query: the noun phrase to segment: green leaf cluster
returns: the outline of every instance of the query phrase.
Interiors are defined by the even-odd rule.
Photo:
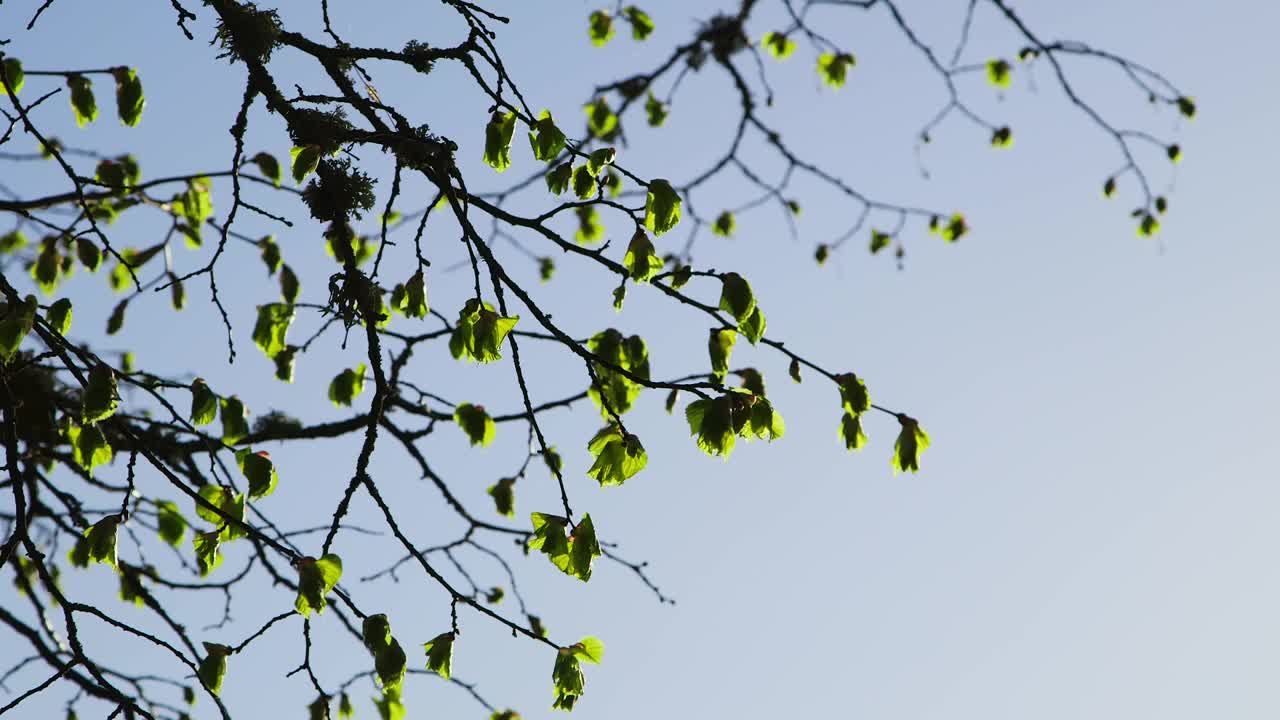
[[[866,437],[863,431],[861,421],[862,415],[872,406],[864,381],[852,373],[843,373],[835,377],[839,390],[843,412],[840,430],[840,434],[847,450],[856,451],[865,445]]]
[[[593,365],[597,380],[587,392],[606,420],[612,417],[610,410],[620,415],[629,411],[638,397],[643,385],[613,368],[620,368],[636,378],[647,381],[650,377],[650,362],[645,341],[636,334],[625,338],[617,329],[610,328],[595,335],[588,340],[588,349],[600,360]]]
[[[530,549],[539,549],[548,556],[552,563],[563,572],[584,582],[589,581],[592,573],[592,565],[595,558],[602,554],[591,519],[586,513],[571,533],[568,533],[568,521],[565,517],[536,512],[531,514],[533,533],[527,544]]]
[[[585,679],[581,669],[581,661],[598,664],[602,661],[604,648],[600,640],[593,637],[587,637],[570,646],[562,648],[558,651],[553,670],[553,686],[556,693],[552,708],[571,711],[583,692],[585,684]]]
[[[501,359],[500,345],[519,320],[519,316],[509,317],[500,316],[490,304],[472,298],[468,300],[460,312],[457,323],[449,341],[449,348],[454,358],[485,363]]]
[[[825,83],[833,88],[839,89],[845,85],[849,69],[856,65],[855,56],[851,53],[829,53],[820,54],[817,65],[819,74]]]
[[[897,415],[900,425],[900,432],[895,442],[894,451],[891,463],[895,474],[899,472],[919,472],[919,454],[929,447],[930,441],[929,437],[914,418],[901,414]]]
[[[319,614],[323,612],[327,604],[326,596],[338,582],[342,573],[342,562],[340,557],[334,554],[327,554],[319,558],[307,556],[297,561],[298,581],[298,589],[294,607],[302,616],[309,616],[312,610]]]
[[[620,485],[643,470],[647,463],[647,455],[638,437],[626,432],[617,424],[613,423],[599,430],[588,443],[588,450],[595,459],[587,474],[598,481],[601,486]]]
[[[686,419],[700,449],[709,455],[728,458],[735,446],[738,437],[745,440],[760,439],[771,441],[785,435],[785,425],[781,416],[766,398],[743,391],[734,390],[712,399],[703,398],[690,403],[686,408]]]
[[[780,61],[789,57],[794,51],[796,47],[796,43],[787,34],[774,31],[770,31],[765,33],[761,40],[761,46],[765,48],[774,58]]]
[[[996,58],[988,61],[985,66],[988,81],[996,87],[1003,89],[1009,87],[1011,83],[1012,65],[1006,60],[1000,58]]]

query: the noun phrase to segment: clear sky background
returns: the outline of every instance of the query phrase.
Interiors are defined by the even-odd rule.
[[[1276,422],[1280,259],[1274,220],[1280,108],[1271,95],[1280,66],[1270,48],[1280,12],[1271,2],[1020,2],[1020,13],[1043,37],[1079,39],[1156,67],[1198,100],[1194,123],[1153,111],[1110,67],[1078,62],[1071,70],[1085,96],[1117,120],[1182,142],[1186,160],[1173,172],[1153,149],[1154,183],[1172,202],[1159,241],[1136,238],[1127,211],[1137,195],[1123,180],[1119,200],[1102,200],[1100,184],[1121,163],[1110,140],[1067,103],[1045,67],[1018,71],[1003,100],[976,74],[963,90],[988,117],[1014,127],[1012,151],[990,150],[986,131],[953,119],[922,156],[933,178],[920,177],[912,136],[945,100],[942,88],[883,13],[827,10],[822,28],[860,60],[842,93],[819,88],[808,47],[770,71],[778,102],[766,115],[798,150],[879,199],[967,212],[973,233],[952,247],[912,226],[905,269],[865,252],[865,233],[819,270],[811,250],[847,228],[855,210],[812,185],[796,188],[806,211],[794,241],[774,209],[741,216],[735,239],[699,238],[698,263],[750,277],[774,335],[825,365],[865,376],[875,400],[918,416],[935,439],[919,475],[893,477],[888,464],[897,423],[872,417],[867,449],[850,456],[836,437],[840,409],[834,388],[811,379],[795,387],[778,357],[738,347],[734,365],[757,364],[789,428],[782,442],[738,448],[728,464],[702,456],[657,393],[646,394],[630,422],[649,450],[650,467],[622,488],[596,489],[583,447],[599,420],[588,405],[546,417],[544,426],[565,455],[575,501],[627,558],[649,561],[653,579],[680,604],[662,607],[626,570],[603,562],[585,587],[536,558],[517,561],[522,590],[559,642],[598,634],[608,646],[605,665],[590,668],[578,717],[850,717],[882,719],[1273,718],[1280,712],[1280,600]],[[78,135],[61,98],[37,120],[69,144],[136,153],[146,176],[227,167],[242,70],[212,62],[210,11],[201,7],[196,43],[180,37],[166,3],[110,7],[57,0],[34,34],[18,30],[37,3],[17,1],[0,8],[0,34],[30,70],[135,65],[150,97],[140,130],[118,128],[108,82],[98,83],[105,118]],[[300,362],[295,385],[281,385],[249,340],[254,306],[275,296],[253,251],[236,246],[218,275],[231,307],[242,356],[227,367],[217,316],[198,283],[188,288],[192,307],[176,317],[160,295],[133,304],[119,347],[135,347],[140,360],[180,372],[197,365],[216,390],[238,392],[256,413],[276,406],[307,418],[343,418],[322,396],[329,377],[364,354],[362,342],[340,351],[336,337]],[[659,30],[645,47],[620,34],[605,50],[589,46],[584,3],[497,3],[517,20],[498,39],[530,102],[575,128],[591,86],[653,63],[723,3],[647,2]],[[638,289],[618,316],[609,308],[610,286],[561,257],[561,275],[537,295],[579,337],[611,325],[648,337],[658,378],[703,370],[705,323]],[[736,107],[724,74],[711,67],[688,79],[672,110],[670,134],[640,131],[618,159],[640,175],[685,179],[721,151]],[[552,654],[465,612],[453,668],[493,702],[535,718],[550,717]],[[423,664],[419,643],[448,628],[447,598],[420,577],[357,582],[398,557],[389,538],[339,537],[348,588],[363,608],[387,610],[413,667]],[[302,677],[283,678],[301,659],[300,625],[292,621],[232,661],[224,696],[239,718],[301,717],[314,692]],[[477,160],[485,106],[457,69],[442,65],[426,80],[375,70],[380,95],[473,151],[465,167],[474,188],[493,177]],[[263,507],[294,529],[325,522],[354,465],[351,442],[274,449],[282,485]],[[455,43],[457,28],[434,3],[334,4],[335,27],[354,44]],[[487,512],[485,488],[520,462],[525,432],[505,425],[494,448],[472,453],[455,427],[440,428],[423,447],[471,507]],[[384,437],[371,470],[424,545],[458,533],[435,494]],[[440,346],[424,352],[410,377],[457,400],[513,411],[517,396],[510,366],[458,367]],[[282,230],[250,216],[243,232],[276,232],[286,259],[302,270],[304,300],[323,301],[328,260],[313,222]],[[444,269],[464,256],[454,229],[428,225],[429,300],[451,317],[466,297],[469,275]],[[405,692],[411,718],[483,716],[461,690],[417,676]],[[535,402],[583,388],[579,361],[529,348]],[[232,628],[197,638],[235,643],[293,601],[286,591],[263,586],[255,598],[236,601]],[[317,632],[323,682],[332,686],[371,663],[330,621]],[[79,338],[96,339],[111,307],[103,281],[82,272],[69,285]],[[949,56],[964,2],[902,2],[907,17]],[[989,10],[976,18],[970,61],[1014,55],[1021,44]],[[0,163],[0,183],[25,196],[63,187],[47,165]],[[114,581],[101,566],[69,577],[68,588],[140,621],[143,614],[114,600]],[[156,661],[150,651],[88,628],[88,648],[126,664]],[[288,156],[282,125],[257,107],[247,146]],[[518,512],[556,508],[551,479],[538,470],[519,485]],[[744,189],[726,181],[694,196],[703,214],[740,203]],[[314,72],[282,53],[272,67],[319,92]],[[316,32],[320,10],[309,2],[284,14],[291,27]],[[218,618],[220,597],[191,601],[192,626]],[[154,219],[115,231],[140,246],[160,233]],[[52,717],[65,695],[24,705],[21,717]],[[504,257],[517,276],[536,283],[536,267],[508,249]],[[498,568],[472,556],[481,584],[501,582]],[[749,28],[755,38],[781,21],[773,7]],[[376,526],[367,497],[353,504],[353,521]],[[0,665],[27,654],[8,638],[0,642]],[[520,136],[514,176],[535,168]],[[14,691],[44,678],[42,667],[9,682]],[[427,202],[422,185],[411,185],[405,211]],[[360,683],[357,718],[375,715]],[[681,229],[658,241],[662,252],[684,241]],[[303,338],[318,319],[304,316],[293,333]],[[178,250],[179,262],[193,269],[201,255]],[[54,85],[31,78],[27,98]],[[225,213],[230,193],[221,187],[214,206]],[[222,573],[244,562],[233,550]],[[407,277],[406,254],[391,269]]]

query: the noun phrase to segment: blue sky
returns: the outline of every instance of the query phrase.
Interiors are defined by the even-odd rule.
[[[1087,96],[1119,120],[1181,141],[1186,159],[1175,171],[1151,158],[1156,190],[1169,193],[1171,208],[1158,241],[1137,239],[1127,213],[1133,188],[1106,202],[1099,187],[1119,163],[1110,140],[1067,104],[1045,69],[1020,73],[1002,99],[976,75],[964,90],[989,117],[1014,127],[1015,148],[993,152],[984,131],[955,120],[936,132],[919,174],[912,136],[946,98],[882,13],[827,12],[824,30],[859,56],[848,87],[838,94],[817,86],[809,49],[770,71],[778,102],[766,114],[803,156],[821,159],[852,184],[890,201],[965,211],[974,232],[953,247],[910,229],[905,271],[865,252],[862,236],[819,270],[812,247],[841,233],[855,210],[812,187],[797,190],[806,210],[794,242],[774,211],[741,216],[735,239],[699,238],[698,263],[750,277],[775,335],[824,365],[865,376],[874,399],[917,416],[935,439],[918,476],[893,477],[889,465],[895,423],[871,419],[869,448],[850,456],[839,443],[836,390],[811,378],[795,387],[778,357],[738,347],[734,364],[758,364],[789,429],[782,442],[740,448],[727,464],[701,455],[656,392],[645,396],[630,422],[649,450],[650,466],[623,488],[594,488],[583,446],[599,422],[589,405],[548,416],[544,426],[565,455],[575,502],[626,557],[644,561],[677,607],[662,607],[623,569],[603,563],[587,587],[513,551],[525,596],[561,642],[594,633],[609,647],[576,714],[587,718],[824,716],[878,718],[1271,718],[1280,710],[1274,677],[1280,670],[1280,581],[1270,567],[1280,536],[1274,521],[1279,342],[1274,331],[1280,261],[1273,224],[1278,108],[1267,92],[1280,68],[1268,49],[1280,12],[1266,3],[1028,3],[1020,12],[1046,37],[1079,39],[1157,67],[1199,102],[1194,123],[1154,113],[1104,66],[1072,66]],[[194,43],[180,37],[163,3],[132,15],[60,1],[49,9],[41,32],[6,34],[29,69],[136,65],[150,97],[141,128],[126,131],[108,116],[78,136],[64,107],[38,118],[67,143],[136,152],[146,175],[227,166],[240,69],[212,65],[207,9]],[[190,309],[175,317],[160,296],[132,307],[120,345],[136,346],[140,360],[182,372],[199,360],[214,389],[235,388],[255,412],[277,407],[310,417],[342,418],[322,397],[326,380],[365,352],[359,341],[343,352],[334,338],[299,364],[296,384],[282,386],[249,340],[254,305],[274,296],[255,254],[237,247],[221,275],[242,356],[227,367],[216,314],[193,284]],[[499,38],[532,106],[549,108],[571,128],[590,87],[655,60],[719,5],[671,2],[646,4],[659,27],[646,48],[623,37],[595,50],[584,33],[588,6],[495,8],[521,15]],[[560,277],[537,295],[579,337],[611,325],[649,337],[656,376],[671,377],[703,369],[705,322],[634,289],[621,315],[609,308],[611,286],[564,259]],[[690,78],[672,108],[670,134],[640,134],[618,159],[641,175],[686,178],[721,150],[735,105],[723,75],[709,70]],[[551,654],[466,613],[453,667],[494,703],[549,718]],[[338,542],[357,603],[386,610],[416,665],[418,644],[448,627],[446,596],[407,572],[399,583],[355,581],[397,559],[391,540],[346,534]],[[313,693],[302,677],[284,678],[303,652],[296,622],[232,661],[225,697],[239,717],[301,716]],[[379,93],[475,151],[464,168],[479,187],[493,176],[477,160],[485,106],[456,70],[442,66],[424,80],[377,71]],[[324,523],[354,464],[351,442],[271,449],[282,470],[281,488],[263,507],[292,528]],[[472,453],[454,427],[438,430],[423,447],[471,507],[488,509],[484,488],[519,464],[525,433],[507,425],[493,448]],[[445,45],[456,37],[434,5],[398,4],[374,16],[334,3],[335,25],[352,42],[397,46],[414,37]],[[458,530],[395,446],[382,442],[370,470],[425,545]],[[511,367],[458,367],[441,347],[423,353],[411,376],[497,410],[516,409]],[[468,293],[469,274],[443,270],[464,255],[452,227],[428,225],[431,304],[451,316]],[[285,231],[250,217],[245,233],[276,232],[287,260],[303,270],[303,299],[319,302],[329,265],[312,222]],[[481,717],[481,709],[459,690],[419,676],[405,691],[411,716]],[[582,388],[579,361],[529,348],[535,401]],[[79,274],[69,285],[80,338],[95,339],[111,308],[101,279]],[[316,637],[332,685],[368,664],[367,655],[329,624]],[[903,11],[949,52],[963,3],[903,2]],[[261,584],[261,597],[236,603],[234,628],[202,639],[238,641],[292,599]],[[1013,55],[1020,46],[990,13],[978,16],[970,61]],[[0,163],[0,182],[26,195],[61,186],[50,167]],[[248,147],[287,155],[284,130],[258,107]],[[519,512],[557,507],[550,478],[536,472],[520,485]],[[69,579],[68,589],[115,606],[113,579],[100,567]],[[143,664],[157,656],[90,629],[88,646]],[[739,203],[743,188],[726,181],[694,197],[703,213]],[[220,598],[190,603],[193,627],[217,618]],[[272,66],[320,89],[315,72],[281,56]],[[535,283],[537,268],[508,250],[512,272]],[[319,10],[293,8],[286,17],[313,32]],[[0,25],[16,28],[31,8],[5,5]],[[375,525],[368,498],[357,499],[352,520]],[[62,698],[23,707],[23,717],[44,717]],[[120,225],[147,245],[155,224]],[[516,175],[535,168],[518,137]],[[755,37],[773,27],[776,7],[749,28]],[[491,583],[501,578],[480,555],[470,560]],[[0,642],[0,665],[26,652]],[[15,689],[41,680],[43,669],[9,683]],[[193,268],[199,254],[176,251]]]

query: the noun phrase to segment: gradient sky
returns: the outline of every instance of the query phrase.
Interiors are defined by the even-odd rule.
[[[517,563],[523,592],[560,642],[595,633],[608,645],[605,665],[588,668],[587,691],[575,717],[850,717],[882,719],[1273,718],[1280,712],[1280,595],[1276,429],[1280,256],[1274,219],[1280,109],[1271,94],[1280,66],[1270,48],[1280,12],[1273,3],[1023,2],[1019,11],[1046,38],[1080,39],[1160,69],[1200,104],[1194,123],[1152,111],[1107,65],[1072,65],[1085,96],[1118,120],[1182,142],[1186,159],[1172,174],[1156,149],[1147,166],[1172,204],[1159,241],[1137,239],[1127,212],[1135,188],[1121,181],[1120,200],[1102,200],[1100,184],[1120,163],[1111,141],[1067,103],[1045,68],[1018,73],[1002,101],[977,74],[962,87],[988,117],[1014,127],[1014,149],[991,151],[985,132],[956,119],[940,128],[923,158],[933,179],[920,177],[912,136],[945,99],[940,85],[886,21],[885,12],[826,11],[823,29],[859,55],[848,87],[838,94],[817,86],[808,47],[770,72],[778,103],[765,114],[801,153],[883,200],[966,211],[974,232],[954,247],[911,228],[905,270],[865,252],[865,234],[818,270],[811,249],[841,233],[857,210],[810,185],[796,188],[806,210],[795,242],[772,209],[742,216],[735,239],[701,237],[694,251],[701,265],[744,273],[769,315],[769,333],[824,365],[865,376],[875,400],[918,416],[935,439],[918,476],[893,476],[888,465],[896,423],[872,417],[869,448],[850,456],[839,443],[836,390],[812,379],[793,386],[777,357],[738,348],[734,365],[758,364],[789,429],[780,443],[740,447],[728,464],[702,456],[656,392],[645,396],[631,421],[649,451],[650,466],[624,488],[593,488],[582,447],[599,422],[589,405],[547,416],[544,426],[565,455],[575,501],[627,558],[649,561],[653,579],[680,604],[662,607],[627,571],[603,562],[588,587],[562,576],[539,557]],[[140,130],[118,128],[107,83],[99,83],[105,118],[77,136],[64,100],[36,119],[67,143],[137,153],[146,176],[226,167],[241,69],[211,64],[210,11],[201,8],[195,43],[178,34],[166,2],[126,10],[58,0],[33,34],[17,30],[36,3],[5,3],[0,25],[29,70],[135,65],[150,97]],[[284,387],[249,341],[254,305],[274,296],[255,255],[238,246],[219,276],[235,320],[241,358],[227,367],[217,315],[194,284],[189,309],[176,318],[160,295],[131,307],[125,334],[106,347],[136,347],[141,361],[182,371],[197,364],[216,390],[235,388],[256,412],[276,406],[310,418],[342,418],[322,397],[326,380],[365,352],[358,340],[341,352],[336,339],[299,363],[297,383]],[[647,2],[659,30],[645,48],[622,36],[600,51],[585,38],[586,4],[497,3],[517,20],[499,38],[528,98],[574,128],[589,87],[653,62],[723,3]],[[611,325],[648,336],[657,377],[673,377],[704,368],[704,322],[636,290],[619,316],[608,306],[610,286],[563,259],[560,277],[538,294],[579,337]],[[689,78],[672,111],[670,135],[642,133],[618,158],[641,175],[686,178],[721,151],[736,106],[723,74],[710,69]],[[465,613],[453,668],[492,701],[534,718],[551,717],[551,654]],[[414,667],[422,664],[418,643],[447,628],[447,598],[417,576],[362,584],[355,579],[397,558],[387,539],[344,534],[338,544],[357,603],[386,609]],[[300,717],[314,692],[302,677],[283,677],[302,657],[296,622],[233,659],[224,695],[239,718]],[[325,522],[351,471],[351,442],[274,449],[282,486],[263,506],[293,528]],[[379,93],[474,150],[486,107],[456,69],[442,66],[426,80],[379,72]],[[352,42],[397,47],[413,36],[443,46],[458,37],[435,4],[390,3],[376,13],[337,1],[334,24]],[[525,434],[509,425],[493,449],[470,453],[456,428],[441,428],[424,446],[472,507],[487,509],[484,488],[519,462]],[[381,443],[371,471],[425,545],[457,531],[397,448]],[[415,367],[414,379],[501,411],[515,408],[511,367],[459,368],[439,346]],[[431,304],[452,316],[467,294],[468,273],[444,270],[463,256],[455,231],[428,225]],[[313,222],[276,234],[288,261],[303,269],[303,299],[322,302],[327,260]],[[431,678],[412,678],[405,695],[411,718],[483,716],[470,697]],[[530,348],[535,402],[582,388],[581,363]],[[67,286],[76,306],[76,336],[95,340],[110,310],[102,279],[80,274]],[[915,1],[901,7],[948,56],[964,3]],[[233,629],[197,638],[236,642],[293,600],[264,586],[261,595],[237,602]],[[368,666],[366,654],[327,624],[316,637],[328,684]],[[1017,41],[990,12],[977,16],[969,61],[1016,53]],[[0,183],[26,196],[62,186],[49,166],[0,162]],[[142,615],[114,600],[114,582],[100,566],[68,579],[71,594],[96,592],[124,619]],[[288,138],[259,104],[248,147],[287,156]],[[518,511],[555,508],[550,479],[537,471],[519,486]],[[743,188],[725,181],[693,198],[704,214],[741,201]],[[149,663],[154,653],[88,629],[88,647]],[[52,717],[65,695],[23,705],[21,717]],[[518,276],[534,282],[536,268],[508,249],[504,256]],[[312,33],[320,11],[309,6],[285,17]],[[121,224],[118,231],[148,245],[157,226]],[[465,168],[477,186],[493,177],[472,154]],[[9,689],[27,688],[47,675],[43,668],[16,676]],[[352,520],[375,526],[367,497],[358,499]],[[515,176],[535,166],[518,137]],[[749,28],[755,37],[774,26],[776,7]],[[1,641],[0,666],[27,653]],[[244,233],[276,231],[259,217],[246,219]],[[479,576],[497,583],[496,568],[475,556]],[[357,718],[375,715],[360,684]],[[316,77],[283,56],[272,67]],[[671,250],[684,240],[680,229],[657,244]],[[218,597],[197,607],[217,618]]]

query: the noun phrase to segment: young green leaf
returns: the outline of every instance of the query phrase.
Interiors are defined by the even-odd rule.
[[[593,137],[608,140],[618,131],[618,117],[611,108],[604,96],[599,96],[591,103],[584,106],[588,119],[588,129]]]
[[[858,450],[866,444],[866,438],[861,425],[861,415],[845,412],[842,417],[840,434],[845,443],[846,449],[852,451]]]
[[[16,353],[22,341],[32,329],[38,307],[38,301],[34,295],[27,295],[23,302],[15,308],[11,303],[7,308],[7,312],[0,321],[0,357],[6,362],[10,361]]]
[[[632,408],[642,388],[640,384],[612,368],[618,367],[636,377],[646,380],[650,378],[650,367],[647,347],[643,339],[636,335],[625,337],[615,329],[610,328],[597,334],[588,340],[588,349],[602,361],[595,364],[595,371],[598,382],[590,386],[587,393],[600,410],[604,419],[612,420],[612,413],[624,414]]]
[[[491,362],[501,358],[500,346],[519,320],[518,316],[512,317],[499,316],[491,305],[472,298],[465,303],[449,342],[450,351],[455,359],[472,360],[483,363]]]
[[[98,110],[95,97],[92,90],[92,82],[87,78],[81,75],[72,74],[68,76],[66,82],[70,90],[70,101],[78,127],[83,127],[88,123],[96,121],[98,114]]]
[[[549,191],[556,195],[562,194],[568,187],[573,171],[573,167],[571,162],[565,162],[547,173],[544,177]]]
[[[279,278],[281,290],[281,296],[284,302],[291,305],[295,303],[298,297],[300,290],[300,284],[298,279],[291,267],[287,264],[283,264],[281,268]]]
[[[588,444],[588,450],[596,459],[586,475],[597,480],[602,486],[621,485],[627,480],[639,473],[647,463],[647,455],[637,436],[626,433],[616,424],[611,424],[598,431]]]
[[[290,152],[291,160],[291,173],[296,184],[301,185],[308,176],[315,172],[323,155],[323,149],[318,145],[308,145],[300,147],[293,147]]]
[[[600,221],[599,215],[594,205],[585,205],[575,208],[575,213],[579,222],[579,226],[575,234],[575,240],[580,244],[591,244],[604,239],[605,228]]]
[[[900,432],[895,443],[892,465],[895,473],[909,471],[914,473],[919,471],[918,455],[930,445],[930,438],[919,425],[916,420],[903,414],[897,414],[901,427]]]
[[[1197,112],[1197,106],[1193,98],[1185,96],[1180,96],[1175,101],[1181,115],[1189,119],[1194,119]],[[20,87],[21,81],[18,82]]]
[[[25,74],[22,64],[17,58],[11,57],[6,57],[0,63],[0,78],[4,79],[4,84],[8,89],[8,93],[15,96],[21,92],[25,82]]]
[[[686,418],[692,435],[697,438],[697,444],[705,453],[727,459],[736,444],[736,438],[748,428],[754,396],[739,392],[730,392],[713,399],[700,399],[689,404],[686,408]]]
[[[764,34],[761,40],[761,46],[765,48],[774,58],[780,61],[789,57],[794,51],[796,47],[796,43],[784,33],[772,31]]]
[[[360,395],[363,389],[367,367],[362,363],[355,368],[347,368],[333,378],[328,389],[328,398],[337,407],[345,406],[350,407],[356,397]]]
[[[585,515],[571,536],[567,535],[567,520],[563,517],[535,512],[531,516],[533,533],[528,542],[529,549],[539,549],[563,572],[586,582],[590,577],[594,558],[600,556],[600,550],[589,515]]]
[[[179,547],[184,539],[187,523],[186,519],[180,512],[176,504],[170,501],[156,501],[158,535],[167,543],[175,547]]]
[[[230,646],[207,642],[202,643],[207,654],[201,661],[198,669],[197,676],[207,689],[215,695],[219,695],[227,669],[227,658],[233,651]]]
[[[354,709],[350,697],[347,692],[341,692],[339,700],[339,704],[337,713],[340,720],[348,720],[354,716]]]
[[[572,184],[575,195],[582,200],[588,200],[592,198],[596,195],[598,185],[595,174],[591,172],[589,165],[583,165],[573,168],[572,175]]]
[[[69,299],[65,298],[61,298],[53,303],[46,312],[46,321],[54,332],[60,335],[64,335],[70,330],[72,319],[72,305]]]
[[[785,432],[785,424],[780,414],[776,411],[768,400],[761,396],[756,396],[750,410],[749,431],[755,438],[762,439],[771,442],[782,437]]]
[[[612,147],[605,147],[593,151],[589,154],[585,166],[590,174],[594,177],[598,177],[600,173],[606,166],[611,165],[616,157],[616,150]]]
[[[529,139],[534,156],[538,161],[548,162],[553,161],[566,146],[566,138],[563,132],[557,127],[549,110],[543,110],[529,132]]]
[[[253,332],[253,339],[256,345],[270,358],[274,358],[276,354],[285,349],[287,332],[295,316],[294,308],[291,304],[279,303],[271,303],[258,306],[257,320]]]
[[[197,377],[191,384],[192,399],[190,417],[192,423],[197,426],[207,425],[212,422],[216,414],[218,406],[218,399],[203,379]]]
[[[278,473],[270,456],[266,451],[253,452],[249,447],[236,451],[235,455],[239,469],[248,481],[248,494],[251,499],[257,500],[271,494],[278,484]]]
[[[733,213],[728,211],[724,211],[717,216],[712,225],[712,230],[713,234],[724,237],[732,237],[736,228],[736,219]]]
[[[955,212],[940,230],[941,235],[946,242],[951,243],[956,242],[968,232],[968,226],[966,220],[963,215]]]
[[[1157,218],[1151,214],[1146,212],[1142,212],[1138,214],[1139,222],[1137,229],[1137,233],[1139,237],[1149,238],[1154,236],[1160,230],[1160,224]]]
[[[990,60],[986,63],[986,70],[988,81],[993,85],[999,88],[1008,88],[1011,83],[1011,79],[1012,65],[1006,60],[997,58]]]
[[[247,419],[248,410],[237,396],[232,396],[220,400],[222,431],[222,440],[225,444],[232,445],[250,434]]]
[[[376,614],[365,617],[362,627],[362,642],[375,658],[375,670],[378,680],[385,692],[396,693],[401,685],[406,672],[407,658],[399,643],[392,635],[388,617],[384,614]]]
[[[116,377],[114,371],[105,365],[98,365],[89,370],[88,383],[84,393],[82,405],[82,422],[86,424],[92,424],[111,417],[115,412],[119,403],[119,396]]]
[[[58,287],[61,277],[62,260],[53,242],[46,240],[40,253],[37,257],[36,262],[31,266],[30,274],[44,295],[51,295]]]
[[[752,394],[762,398],[766,396],[764,381],[763,375],[756,368],[744,368],[735,372],[742,380],[742,387]]]
[[[116,82],[116,93],[118,114],[122,123],[130,128],[136,126],[140,120],[146,102],[142,86],[133,68],[115,68],[112,73]]]
[[[259,152],[252,157],[252,162],[256,164],[262,175],[273,182],[275,186],[279,187],[281,179],[281,168],[277,159],[269,153],[265,152]]]
[[[736,273],[730,272],[721,276],[722,284],[722,291],[719,303],[719,308],[729,313],[740,323],[746,322],[757,305],[750,285],[742,276]]]
[[[844,373],[835,376],[841,399],[843,409],[848,413],[855,415],[859,415],[868,410],[871,404],[865,383],[853,373]]]
[[[745,321],[740,323],[739,329],[743,334],[753,345],[757,344],[764,334],[767,322],[764,315],[758,304],[752,310]]]
[[[113,450],[99,426],[95,425],[86,425],[82,426],[73,422],[68,427],[66,431],[68,440],[73,450],[73,458],[77,464],[91,474],[98,465],[109,463],[114,455]]]
[[[713,329],[709,331],[708,347],[712,370],[712,375],[716,383],[723,383],[729,368],[729,360],[732,350],[737,338],[737,332],[731,329]]]
[[[208,576],[221,565],[223,558],[220,552],[220,546],[222,533],[216,529],[212,531],[197,533],[193,536],[193,546],[199,574],[203,577]]]
[[[675,227],[679,222],[681,214],[681,199],[669,182],[663,179],[655,179],[650,181],[646,198],[645,215],[645,226],[656,235],[661,235]]]
[[[837,89],[843,87],[847,79],[848,70],[856,64],[855,56],[851,53],[828,53],[821,54],[818,60],[818,71],[824,82],[830,86]]]
[[[488,165],[499,172],[503,172],[511,165],[510,152],[510,147],[514,131],[516,117],[514,113],[497,111],[493,114],[486,126],[485,133],[484,160]]]
[[[105,563],[114,567],[118,566],[117,553],[117,531],[122,518],[118,515],[108,515],[86,529],[83,533],[87,543],[88,558],[91,563]]]
[[[637,282],[648,282],[651,278],[662,270],[663,262],[657,255],[654,245],[642,229],[637,228],[631,239],[626,252],[623,263],[632,279]]]
[[[876,229],[872,229],[869,249],[872,254],[877,254],[882,250],[890,246],[892,242],[892,236],[887,233]]]
[[[309,720],[329,720],[329,698],[324,695],[320,695],[308,706]]]
[[[632,26],[632,36],[635,41],[644,41],[651,35],[655,28],[653,21],[647,13],[634,5],[629,5],[623,8],[623,15]]]
[[[588,637],[573,645],[559,649],[553,671],[553,682],[556,695],[552,708],[571,711],[584,689],[585,681],[580,665],[581,660],[593,663],[600,663],[603,655],[603,644],[596,638]]]
[[[342,562],[339,556],[332,554],[327,554],[320,558],[307,556],[300,559],[297,564],[298,574],[298,590],[294,608],[304,616],[309,616],[311,611],[322,613],[327,605],[326,596],[338,582],[342,573]]]
[[[514,490],[515,478],[502,478],[487,490],[488,494],[494,499],[496,513],[508,517],[514,517]]]
[[[1013,140],[1010,126],[1002,126],[993,130],[990,143],[993,147],[1000,148],[1006,148],[1011,147]]]
[[[404,720],[406,713],[406,709],[402,702],[399,688],[385,689],[380,697],[373,698],[379,713],[381,720]]]
[[[447,632],[439,635],[424,644],[424,648],[427,658],[427,669],[438,674],[444,679],[449,680],[451,673],[451,666],[452,648],[455,637],[454,632]]]
[[[668,105],[660,100],[649,90],[645,105],[645,109],[648,125],[651,127],[661,127],[665,122],[669,114],[670,109]]]
[[[589,36],[594,46],[601,47],[607,44],[613,37],[615,33],[612,14],[604,10],[596,10],[589,15]]]
[[[493,440],[496,433],[496,425],[483,406],[479,406],[468,403],[462,403],[455,407],[454,419],[460,428],[466,433],[472,446],[488,446]]]

